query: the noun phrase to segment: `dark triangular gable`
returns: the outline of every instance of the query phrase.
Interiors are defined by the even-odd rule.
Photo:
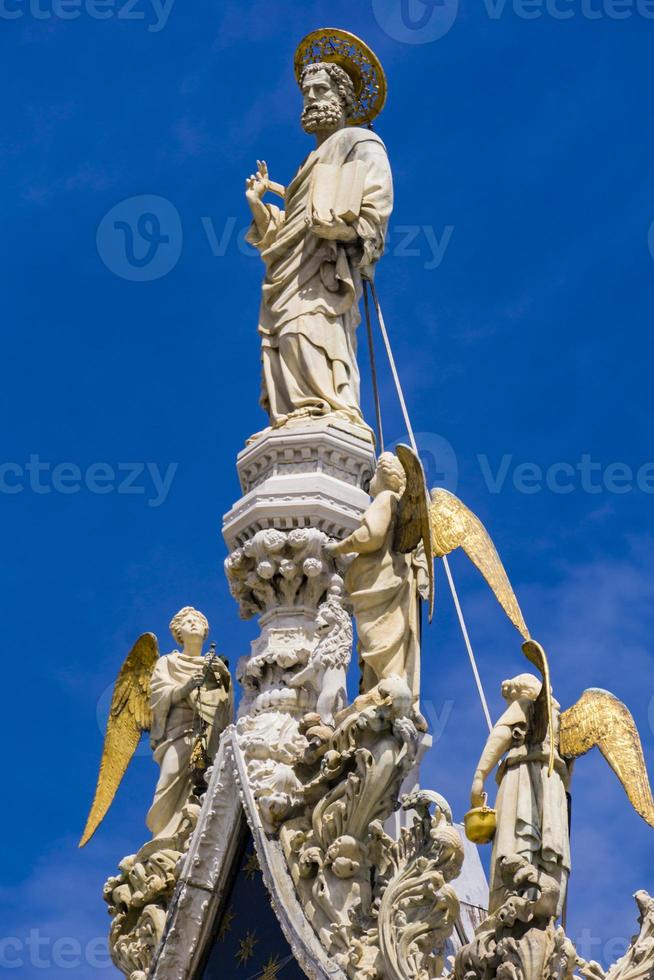
[[[235,870],[230,889],[207,944],[205,959],[196,973],[197,980],[252,980],[256,977],[269,980],[306,980],[306,975],[299,967],[283,934],[271,906],[270,896],[264,883],[251,836],[248,835]]]

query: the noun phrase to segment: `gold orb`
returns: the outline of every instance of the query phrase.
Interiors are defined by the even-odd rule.
[[[496,831],[497,821],[496,811],[488,806],[480,806],[472,809],[465,815],[464,820],[465,833],[468,839],[475,844],[486,844],[492,841]]]

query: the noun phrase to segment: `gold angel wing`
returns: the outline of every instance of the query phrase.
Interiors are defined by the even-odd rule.
[[[412,552],[422,541],[424,547],[428,570],[429,584],[428,606],[430,623],[433,617],[434,601],[434,585],[433,550],[431,538],[431,526],[429,516],[429,499],[424,471],[421,461],[411,448],[399,443],[396,448],[396,454],[404,469],[406,476],[406,486],[400,501],[394,536],[393,546],[395,550],[404,553]]]
[[[611,693],[600,689],[588,689],[583,693],[578,702],[561,715],[559,742],[560,753],[567,758],[577,758],[597,746],[621,782],[634,809],[650,826],[654,827],[654,803],[640,738],[635,722],[628,708]]]
[[[152,674],[159,655],[157,637],[151,633],[144,633],[136,642],[122,666],[115,684],[106,731],[98,780],[93,803],[79,847],[85,846],[93,835],[104,818],[113,800],[121,781],[138,745],[143,732],[151,728],[150,685]]]
[[[442,557],[461,547],[482,574],[508,617],[524,638],[528,640],[530,636],[516,597],[505,570],[493,543],[483,524],[457,496],[442,488],[436,488],[431,491],[430,521],[434,557]]]
[[[552,775],[554,768],[555,750],[551,677],[548,659],[543,647],[538,643],[530,639],[523,644],[522,649],[527,658],[539,671],[543,681],[540,693],[535,703],[533,739],[537,742],[543,742],[549,733],[549,760],[548,775]]]

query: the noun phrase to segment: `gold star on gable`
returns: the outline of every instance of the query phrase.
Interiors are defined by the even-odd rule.
[[[261,975],[261,980],[277,980],[278,972],[283,964],[278,957],[273,957],[272,953],[268,962],[263,968],[263,972]]]
[[[252,880],[257,872],[260,872],[260,866],[255,852],[253,851],[249,856],[243,867],[243,871],[246,876],[247,880]]]
[[[245,937],[239,941],[239,948],[235,956],[240,965],[244,965],[254,954],[254,948],[258,941],[256,937],[256,932],[252,931],[247,933]]]
[[[220,940],[224,942],[228,932],[231,931],[233,921],[236,916],[232,909],[230,908],[225,913],[219,928],[218,936]]]

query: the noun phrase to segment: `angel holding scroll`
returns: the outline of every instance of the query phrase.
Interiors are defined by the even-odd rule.
[[[80,846],[84,846],[95,832],[108,810],[144,732],[149,731],[155,761],[161,768],[153,802],[146,819],[147,826],[155,839],[173,839],[184,819],[183,810],[194,790],[194,767],[214,758],[220,733],[231,723],[233,710],[233,692],[230,674],[226,663],[219,657],[202,655],[202,649],[209,631],[208,621],[202,613],[191,607],[184,607],[171,620],[170,629],[180,649],[160,658],[157,639],[152,633],[145,633],[137,640],[125,661],[115,683],[95,796]],[[201,754],[205,762],[196,758]]]

